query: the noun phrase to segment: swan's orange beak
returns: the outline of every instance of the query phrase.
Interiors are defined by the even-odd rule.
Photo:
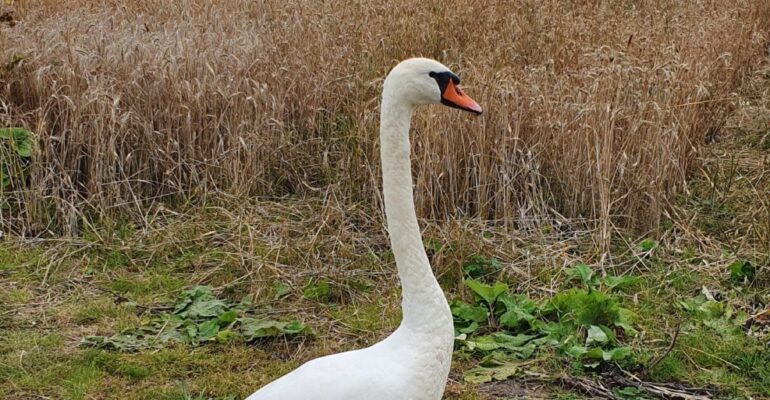
[[[459,86],[454,83],[452,79],[449,79],[445,89],[442,95],[442,104],[452,107],[472,112],[478,114],[482,114],[482,109],[479,104],[464,93]]]

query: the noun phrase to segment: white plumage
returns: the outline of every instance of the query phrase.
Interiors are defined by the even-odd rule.
[[[413,201],[410,155],[409,129],[413,108],[418,105],[441,103],[479,113],[481,109],[455,85],[460,82],[447,67],[436,61],[422,58],[414,58],[402,62],[390,72],[384,83],[382,97],[380,133],[384,199],[388,229],[402,287],[403,320],[397,330],[384,340],[368,348],[322,357],[308,362],[297,369],[265,386],[247,398],[247,400],[437,400],[442,398],[450,367],[453,345],[453,321],[446,299],[433,274],[424,249]]]

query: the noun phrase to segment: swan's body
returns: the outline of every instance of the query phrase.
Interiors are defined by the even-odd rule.
[[[294,371],[272,382],[250,396],[247,400],[437,400],[442,397],[450,367],[454,336],[452,316],[444,295],[432,272],[422,241],[413,201],[410,155],[409,128],[413,109],[416,105],[439,103],[479,113],[481,108],[457,87],[459,80],[447,67],[433,60],[417,58],[403,61],[390,72],[383,86],[380,133],[384,199],[388,229],[402,287],[403,320],[397,330],[384,340],[368,348],[328,356],[309,361]]]

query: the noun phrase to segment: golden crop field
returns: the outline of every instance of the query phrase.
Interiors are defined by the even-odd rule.
[[[22,191],[24,208],[4,222],[63,232],[75,231],[81,210],[136,213],[153,202],[175,196],[202,196],[219,191],[241,196],[279,197],[313,195],[327,190],[348,201],[378,206],[377,106],[382,78],[399,59],[420,55],[442,60],[464,78],[465,87],[485,108],[484,117],[473,119],[424,111],[419,116],[414,135],[418,210],[424,217],[544,218],[552,208],[564,215],[641,228],[655,227],[670,195],[682,191],[700,145],[724,125],[734,91],[766,50],[770,12],[766,2],[668,1],[461,1],[421,2],[190,1],[90,2],[44,0],[18,3],[16,28],[3,28],[0,59],[10,62],[16,54],[23,59],[3,73],[1,123],[6,126],[23,126],[39,135],[41,152]]]

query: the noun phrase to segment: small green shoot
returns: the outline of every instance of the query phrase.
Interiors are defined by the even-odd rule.
[[[731,264],[728,268],[730,272],[730,279],[733,283],[740,284],[749,284],[755,280],[756,276],[756,269],[749,261],[743,260],[737,260]]]

